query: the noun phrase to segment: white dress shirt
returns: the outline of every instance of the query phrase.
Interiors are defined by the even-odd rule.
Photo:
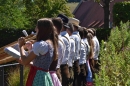
[[[82,38],[81,40],[81,47],[80,54],[79,65],[86,63],[86,45],[83,40]]]
[[[94,36],[92,40],[94,41],[94,60],[98,60],[99,50],[100,52],[100,47],[99,42],[96,36]]]
[[[61,35],[59,35],[58,38],[59,38],[58,45],[58,60],[57,67],[55,68],[60,68],[61,62],[62,64],[62,59],[64,58],[65,48],[66,47],[62,39]]]
[[[66,47],[65,50],[65,54],[63,60],[62,58],[62,63],[60,64],[68,64],[68,62],[70,54],[70,45],[71,47],[69,35],[66,31],[62,31],[60,34],[62,37],[62,39]]]
[[[68,63],[69,67],[72,67],[73,65],[75,54],[75,42],[73,38],[72,37],[71,35],[70,38],[71,47],[70,51],[70,55]]]
[[[72,36],[75,41],[75,46],[76,44],[75,49],[75,56],[74,61],[75,61],[80,59],[80,55],[81,43],[81,38],[78,31],[74,31],[76,32],[73,32]]]

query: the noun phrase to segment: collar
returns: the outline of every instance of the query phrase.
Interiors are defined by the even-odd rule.
[[[64,31],[60,32],[60,35],[66,35],[67,33],[67,31]]]
[[[79,32],[78,31],[74,31],[73,34],[79,34]]]

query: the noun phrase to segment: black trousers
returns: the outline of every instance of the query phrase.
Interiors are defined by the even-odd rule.
[[[70,86],[70,77],[69,68],[67,64],[64,64],[60,66],[62,79],[62,86]]]
[[[74,73],[74,77],[73,86],[80,86],[80,76],[79,78],[80,71],[79,60],[75,60],[77,61],[74,61],[73,67]]]

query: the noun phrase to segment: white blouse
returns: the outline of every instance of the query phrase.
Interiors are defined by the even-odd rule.
[[[48,48],[48,43],[44,41],[39,41],[41,42],[35,42],[33,45],[32,52],[33,50],[34,54],[38,55],[37,56],[46,54],[48,52],[49,46]]]

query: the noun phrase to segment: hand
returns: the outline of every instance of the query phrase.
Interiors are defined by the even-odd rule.
[[[30,40],[30,41],[33,45],[36,41],[37,40]]]
[[[25,38],[23,37],[21,37],[18,39],[19,47],[22,47],[25,43]]]
[[[32,50],[33,45],[32,42],[28,41],[25,43],[25,46],[29,51]]]

